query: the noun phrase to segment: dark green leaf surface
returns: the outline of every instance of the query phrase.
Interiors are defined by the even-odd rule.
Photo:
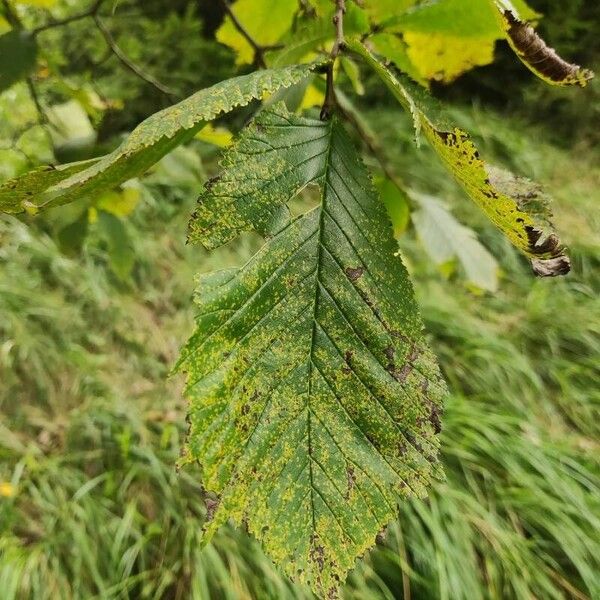
[[[70,177],[58,178],[56,172],[50,170],[46,179],[43,170],[38,171],[35,180],[35,194],[30,194],[29,174],[0,188],[0,209],[6,212],[21,212],[27,208],[23,203],[23,185],[27,188],[27,205],[40,209],[72,202],[84,197],[90,197],[140,175],[177,146],[189,140],[209,121],[220,115],[280,89],[294,85],[318,68],[321,63],[312,63],[256,72],[225,81],[200,91],[181,102],[151,116],[140,124],[116,150],[98,160],[83,170],[74,165],[63,165],[61,173],[70,173]]]
[[[0,93],[18,81],[24,78],[35,68],[37,56],[38,48],[35,38],[29,33],[22,30],[14,29],[0,36]]]
[[[199,308],[196,331],[183,351],[178,368],[186,372],[191,424],[186,458],[202,462],[205,487],[219,498],[209,533],[230,519],[245,523],[271,556],[291,577],[311,585],[319,595],[333,597],[357,558],[374,544],[376,535],[395,516],[397,499],[412,494],[423,495],[432,477],[439,472],[437,454],[441,407],[445,389],[434,357],[427,346],[409,278],[399,257],[385,206],[378,199],[366,172],[339,121],[322,122],[292,115],[280,105],[261,114],[225,157],[223,176],[209,184],[191,228],[191,238],[212,248],[246,229],[263,229],[275,205],[287,202],[303,187],[315,182],[321,188],[320,204],[303,216],[286,222],[245,267],[201,276],[196,301]]]

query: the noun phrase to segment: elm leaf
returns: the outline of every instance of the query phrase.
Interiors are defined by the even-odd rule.
[[[432,478],[441,472],[437,457],[442,402],[446,389],[434,357],[427,344],[408,274],[399,257],[388,215],[338,118],[325,122],[293,115],[281,103],[261,112],[225,156],[222,175],[208,184],[190,228],[190,238],[212,248],[247,230],[263,230],[275,212],[309,184],[320,186],[319,204],[300,217],[280,221],[260,251],[245,266],[200,276],[196,301],[199,311],[196,330],[183,350],[177,369],[186,372],[190,427],[185,460],[203,464],[203,486],[215,495],[213,519],[207,527],[208,536],[230,519],[244,524],[260,541],[268,555],[294,579],[310,585],[319,597],[333,597],[358,558],[374,544],[377,534],[395,517],[397,500],[413,495],[423,496]]]

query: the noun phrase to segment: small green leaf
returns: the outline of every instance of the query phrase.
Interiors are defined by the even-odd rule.
[[[407,228],[410,218],[410,201],[405,191],[400,188],[392,181],[389,178],[385,177],[375,181],[377,189],[381,198],[387,209],[392,222],[395,237],[399,237]]]
[[[448,126],[437,114],[439,110],[429,95],[406,77],[395,74],[371,53],[359,40],[347,40],[348,47],[362,57],[370,65],[401,104],[412,114],[417,132],[422,132],[449,171],[472,199],[498,228],[507,236],[511,243],[531,259],[535,274],[542,276],[564,275],[570,271],[570,262],[559,240],[552,230],[548,218],[541,218],[539,211],[530,211],[531,205],[520,195],[510,195],[514,190],[506,188],[506,178],[496,177],[497,172],[484,163],[469,135],[457,127]]]
[[[413,212],[411,216],[418,236],[428,254],[437,265],[443,265],[454,259],[458,260],[464,272],[467,281],[478,289],[490,292],[498,291],[498,264],[495,259],[478,240],[474,231],[458,222],[444,204],[434,197],[413,192],[411,196],[420,208]]]
[[[70,256],[75,256],[80,252],[88,232],[89,221],[88,218],[88,211],[84,209],[78,219],[67,225],[60,230],[57,235],[58,244],[62,252]]]
[[[23,30],[14,29],[0,36],[0,92],[4,91],[18,81],[24,79],[35,67],[37,58],[38,48],[36,40],[30,33]]]
[[[200,91],[179,103],[152,115],[140,124],[116,150],[83,168],[78,165],[63,165],[60,169],[38,170],[35,175],[27,174],[0,187],[0,209],[6,212],[21,212],[31,206],[38,210],[72,202],[84,197],[93,197],[140,175],[177,146],[191,139],[209,121],[222,114],[249,103],[253,99],[260,98],[281,88],[292,86],[320,67],[322,63],[314,63],[307,65],[298,65],[277,69],[259,71],[222,82]]]
[[[186,392],[190,402],[190,427],[186,459],[202,461],[204,486],[219,496],[213,520],[208,527],[209,534],[232,518],[237,523],[244,521],[269,554],[293,578],[310,585],[319,597],[334,597],[357,558],[374,544],[376,535],[395,517],[397,499],[414,494],[422,497],[433,476],[440,472],[437,457],[439,418],[445,387],[435,360],[428,347],[408,275],[399,257],[386,211],[339,120],[324,122],[292,115],[281,104],[262,112],[225,156],[222,176],[208,184],[191,227],[192,239],[212,248],[246,229],[262,230],[277,208],[310,184],[320,185],[319,205],[304,215],[284,223],[245,267],[201,276],[196,299],[199,309],[196,331],[182,352],[178,369],[187,372]]]
[[[122,220],[114,215],[103,211],[99,211],[97,223],[101,237],[105,239],[108,247],[108,254],[112,270],[121,281],[127,280],[135,263],[135,252],[133,248],[132,241]]]

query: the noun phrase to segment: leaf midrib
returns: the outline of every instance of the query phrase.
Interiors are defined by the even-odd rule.
[[[320,287],[321,283],[322,251],[324,246],[323,242],[324,220],[326,199],[329,186],[329,171],[333,146],[333,121],[329,121],[329,144],[323,172],[323,180],[321,188],[321,199],[319,213],[317,248],[317,268],[315,276],[315,297],[312,322],[312,328],[309,355],[308,389],[307,398],[307,448],[309,459],[309,476],[311,491],[312,536],[310,549],[314,549],[316,529],[314,494],[316,490],[314,483],[313,470],[313,458],[311,432],[311,422],[312,408],[311,404],[313,371],[314,364],[313,360],[317,327],[317,316],[321,295]]]

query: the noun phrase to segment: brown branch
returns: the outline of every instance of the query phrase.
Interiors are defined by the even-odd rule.
[[[336,10],[333,17],[333,23],[336,29],[336,38],[331,51],[331,58],[335,59],[344,45],[344,25],[343,21],[346,11],[345,0],[335,0],[336,4]]]
[[[334,111],[336,106],[336,97],[334,87],[334,65],[337,58],[344,45],[344,25],[343,21],[346,10],[345,0],[335,0],[336,8],[333,18],[333,23],[336,30],[336,37],[330,55],[330,61],[327,68],[327,75],[325,99],[320,114],[320,119],[324,121],[329,119]]]
[[[228,0],[220,0],[221,3],[224,9],[236,30],[241,34],[254,50],[254,61],[259,68],[267,68],[265,57],[265,52],[273,47],[263,46],[257,43],[252,36],[236,16],[231,7]]]
[[[96,0],[90,7],[88,10],[59,20],[53,20],[32,30],[34,36],[42,32],[55,28],[61,27],[77,21],[96,16],[97,15],[105,0]]]
[[[103,36],[108,46],[112,52],[124,66],[139,78],[146,82],[171,99],[174,99],[176,95],[174,91],[159,81],[151,75],[147,73],[127,57],[120,47],[118,46],[111,33],[97,14],[93,18],[99,30]]]
[[[15,13],[8,0],[2,0],[2,5],[4,8],[4,15],[6,19],[11,26],[15,28],[22,28],[22,25],[16,13]]]

